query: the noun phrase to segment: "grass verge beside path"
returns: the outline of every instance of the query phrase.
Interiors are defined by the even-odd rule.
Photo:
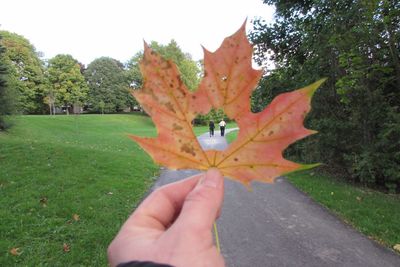
[[[69,116],[22,116],[15,118],[15,125],[7,133],[0,133],[0,266],[106,266],[106,248],[122,223],[152,184],[159,169],[152,161],[149,156],[127,137],[128,133],[145,136],[153,136],[157,133],[149,117],[130,115],[71,115]],[[14,248],[18,248],[15,256],[9,251]]]
[[[225,136],[228,143],[229,144],[235,140],[236,140],[238,134],[238,130],[234,130],[234,131],[227,133],[226,136]]]
[[[320,203],[345,221],[353,226],[362,233],[384,245],[393,248],[393,246],[400,243],[400,196],[396,195],[386,194],[369,189],[355,186],[338,180],[334,178],[318,174],[314,170],[294,173],[288,175],[288,180],[295,186],[309,195],[311,198]]]
[[[393,248],[393,246],[400,243],[400,195],[395,195],[385,194],[380,192],[346,183],[335,178],[319,174],[314,170],[292,173],[286,178],[296,187],[307,194],[313,199],[327,208],[347,223],[351,225],[359,231],[369,237],[388,247]],[[237,138],[238,130],[225,135],[229,144]]]

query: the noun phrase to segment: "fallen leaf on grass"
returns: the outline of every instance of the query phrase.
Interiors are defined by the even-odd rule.
[[[80,220],[80,216],[77,214],[73,214],[73,216],[72,216],[74,221],[79,221]]]
[[[66,243],[64,243],[63,246],[63,251],[65,252],[69,252],[70,250],[70,246]]]
[[[40,200],[41,205],[42,203],[42,207],[47,207],[48,199],[47,197],[41,197]]]
[[[262,71],[252,69],[252,58],[253,48],[246,38],[245,23],[241,28],[233,35],[225,39],[220,47],[214,53],[204,50],[204,76],[196,92],[190,92],[180,78],[180,73],[176,65],[170,60],[165,60],[145,44],[144,56],[140,63],[140,69],[143,75],[143,88],[133,92],[134,97],[151,117],[157,128],[158,136],[154,138],[131,136],[142,148],[150,154],[154,161],[171,169],[196,169],[205,171],[210,168],[218,168],[223,175],[248,185],[253,181],[273,182],[276,177],[294,171],[312,168],[319,164],[304,165],[283,159],[282,153],[291,143],[317,132],[304,128],[303,123],[304,119],[311,108],[310,104],[312,95],[324,80],[318,81],[304,88],[277,96],[266,109],[258,113],[252,113],[250,107],[250,97],[262,75]],[[209,150],[205,152],[201,147],[192,128],[192,122],[198,114],[207,114],[212,108],[217,109],[223,109],[225,114],[231,119],[235,120],[240,130],[237,139],[224,151]]]
[[[19,256],[21,254],[20,249],[20,248],[15,247],[13,248],[9,251],[11,255],[12,254],[14,256]]]
[[[394,250],[395,250],[399,252],[400,252],[400,244],[397,244],[393,246]]]

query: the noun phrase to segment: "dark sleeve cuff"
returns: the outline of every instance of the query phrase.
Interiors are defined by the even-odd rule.
[[[117,265],[117,267],[175,267],[167,264],[162,264],[146,261],[145,262],[139,261],[133,261],[129,262],[123,263]]]

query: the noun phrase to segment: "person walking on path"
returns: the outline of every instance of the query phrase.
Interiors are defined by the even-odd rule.
[[[221,136],[224,136],[225,132],[226,122],[222,119],[220,123],[219,123],[221,134]]]
[[[215,136],[214,135],[214,133],[215,125],[213,120],[210,120],[209,125],[210,138],[211,137]]]

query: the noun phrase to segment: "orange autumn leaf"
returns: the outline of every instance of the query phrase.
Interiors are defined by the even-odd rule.
[[[67,243],[63,243],[63,251],[66,252],[70,252],[70,247]]]
[[[10,252],[9,250],[10,254],[12,254],[14,256],[19,256],[21,254],[20,249],[21,248],[15,247],[11,249],[10,248]]]
[[[246,36],[244,24],[235,34],[225,39],[219,49],[213,53],[205,50],[204,66],[204,76],[196,92],[190,92],[180,78],[179,70],[174,63],[161,57],[145,44],[144,56],[140,64],[140,68],[143,76],[143,86],[141,90],[135,91],[133,95],[151,117],[157,128],[158,136],[154,138],[131,136],[140,146],[150,154],[154,161],[171,169],[191,169],[206,170],[213,167],[218,168],[224,176],[237,180],[247,185],[252,181],[273,182],[273,179],[286,173],[315,166],[316,165],[303,165],[289,161],[283,158],[282,153],[290,144],[315,132],[307,129],[303,125],[304,118],[311,108],[310,103],[312,95],[324,80],[319,81],[304,88],[288,93],[282,94],[275,98],[269,106],[261,112],[255,114],[250,111],[250,96],[262,75],[262,71],[253,69],[251,65],[253,49]],[[227,116],[236,121],[240,130],[237,139],[224,151],[209,150],[205,152],[201,147],[193,131],[191,122],[199,114],[207,114],[212,108],[222,108]]]

